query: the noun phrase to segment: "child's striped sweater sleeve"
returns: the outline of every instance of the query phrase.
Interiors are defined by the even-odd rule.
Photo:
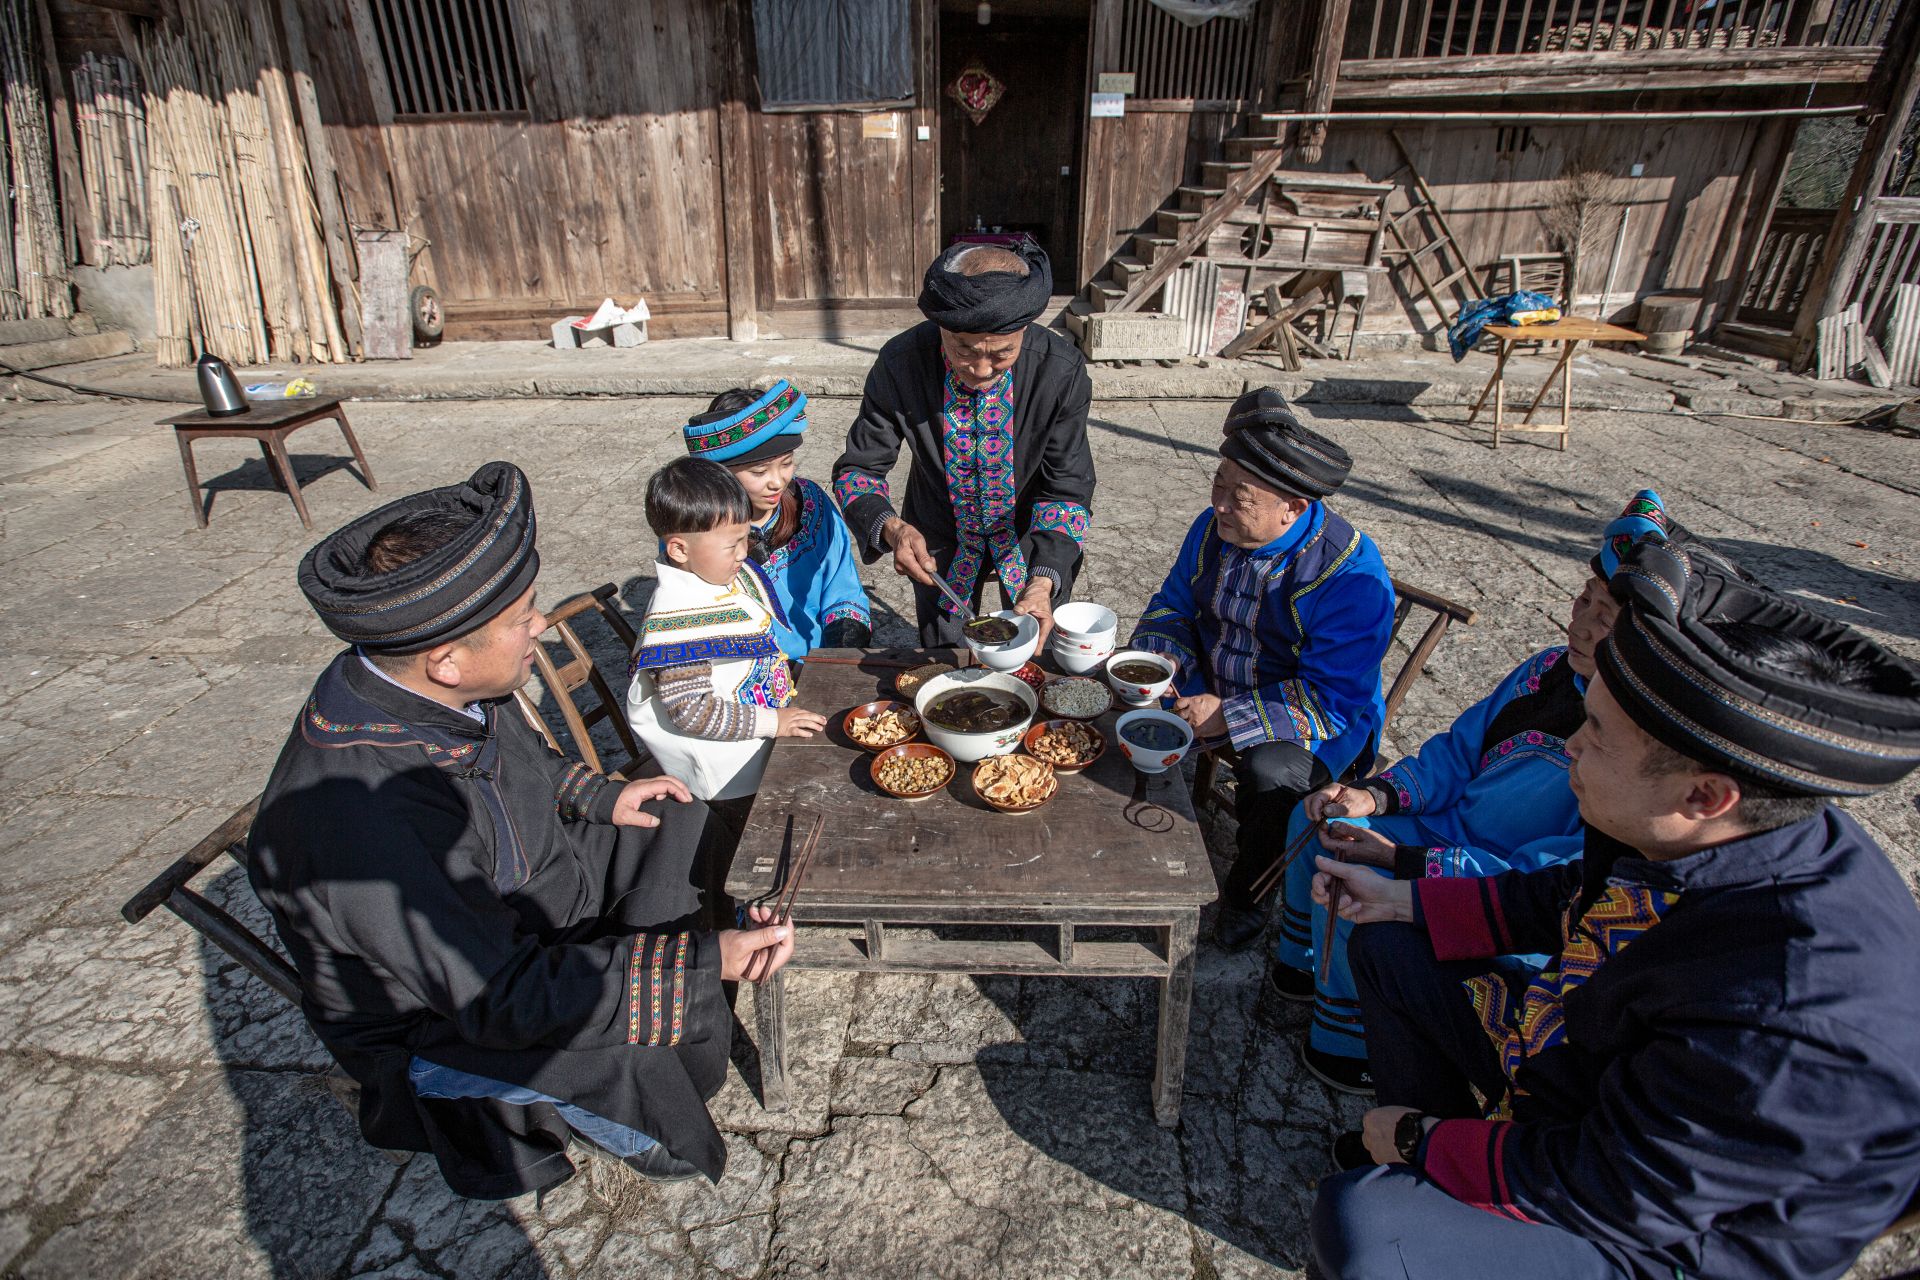
[[[687,736],[716,741],[737,741],[774,736],[778,726],[777,712],[771,708],[716,698],[713,688],[711,663],[698,662],[649,670],[659,697],[675,727]]]

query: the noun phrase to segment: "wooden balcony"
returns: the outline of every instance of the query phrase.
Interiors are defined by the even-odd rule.
[[[1901,0],[1352,0],[1334,97],[1343,106],[1359,100],[1667,90],[1761,89],[1813,84],[1844,90],[1867,82]]]

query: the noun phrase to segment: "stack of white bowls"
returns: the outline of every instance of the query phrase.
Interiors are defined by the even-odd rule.
[[[1050,643],[1050,651],[1063,670],[1076,675],[1088,674],[1105,662],[1114,652],[1118,618],[1112,610],[1092,602],[1073,601],[1054,609],[1054,630]]]

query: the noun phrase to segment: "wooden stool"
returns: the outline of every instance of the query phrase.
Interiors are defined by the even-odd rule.
[[[377,492],[377,484],[361,448],[343,412],[339,396],[257,401],[247,413],[216,417],[200,410],[165,419],[160,424],[175,428],[194,517],[201,529],[209,525],[192,450],[193,442],[206,438],[249,438],[257,441],[278,486],[287,491],[305,528],[312,529],[312,523],[286,449],[286,438],[301,427],[330,419],[337,422],[359,468],[360,476],[369,489]]]

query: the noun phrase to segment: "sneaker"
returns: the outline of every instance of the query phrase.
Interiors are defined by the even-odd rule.
[[[1244,907],[1222,904],[1214,922],[1213,932],[1216,943],[1225,951],[1236,952],[1244,949],[1264,935],[1268,919],[1267,909],[1263,906]]]
[[[1267,984],[1272,993],[1282,1000],[1298,1003],[1311,1003],[1315,996],[1315,979],[1312,972],[1275,960],[1270,962],[1266,972]]]
[[[1354,1130],[1341,1133],[1335,1137],[1330,1149],[1331,1160],[1336,1170],[1342,1173],[1375,1166],[1376,1162],[1367,1148],[1361,1131]]]
[[[1375,1092],[1367,1059],[1342,1056],[1322,1051],[1303,1041],[1301,1051],[1302,1061],[1309,1073],[1331,1088],[1346,1093],[1361,1096],[1372,1096]]]

